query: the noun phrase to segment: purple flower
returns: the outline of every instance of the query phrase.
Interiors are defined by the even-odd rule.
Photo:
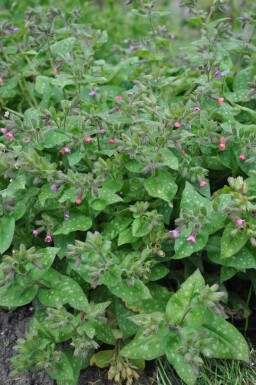
[[[130,50],[130,52],[135,52],[137,49],[135,45],[131,44],[129,48]]]
[[[58,184],[54,183],[51,185],[51,190],[56,193],[57,192],[59,188]]]
[[[13,30],[14,34],[17,34],[19,32],[19,28],[14,28]]]
[[[35,237],[37,237],[39,233],[40,232],[36,229],[35,228],[32,232]]]
[[[222,72],[217,70],[217,71],[214,72],[214,78],[217,79],[222,76]]]
[[[69,220],[70,216],[68,212],[67,211],[64,215],[64,220],[67,220],[65,221]]]
[[[174,34],[170,34],[169,37],[170,40],[175,40],[176,36]]]
[[[190,244],[194,244],[196,241],[195,235],[194,234],[190,234],[187,238],[187,240],[186,238],[187,242],[192,243]]]
[[[201,110],[199,105],[197,105],[196,107],[195,105],[194,111],[197,113],[199,113]]]
[[[178,238],[180,234],[179,230],[177,229],[173,229],[175,230],[171,230],[169,233],[172,238]]]
[[[93,90],[89,92],[89,96],[94,97],[96,96],[96,91],[93,91]]]

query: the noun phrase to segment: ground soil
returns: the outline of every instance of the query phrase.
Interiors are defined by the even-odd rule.
[[[10,359],[15,353],[13,349],[18,338],[23,337],[28,325],[28,323],[33,314],[33,307],[29,306],[25,306],[13,311],[6,311],[0,310],[0,383],[6,385],[56,385],[56,382],[52,379],[43,371],[39,371],[34,373],[30,372],[26,372],[15,377],[11,377],[10,374],[12,370]],[[109,382],[107,379],[107,371],[94,368],[89,368],[81,372],[81,373],[78,385],[114,385],[113,382]],[[151,385],[155,384],[154,377],[154,369],[151,364],[151,368],[147,369],[147,374],[142,374],[141,377],[136,385]]]

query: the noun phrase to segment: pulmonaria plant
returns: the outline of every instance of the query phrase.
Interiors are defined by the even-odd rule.
[[[255,290],[256,210],[255,199],[256,151],[255,122],[254,29],[255,17],[253,13],[239,17],[235,11],[224,7],[223,2],[214,1],[208,9],[200,10],[197,1],[185,1],[193,18],[193,25],[201,29],[201,37],[184,50],[176,49],[185,44],[175,20],[170,31],[166,8],[156,8],[156,1],[126,1],[127,8],[110,1],[101,12],[95,7],[78,10],[68,1],[66,11],[53,7],[29,8],[23,21],[16,20],[21,6],[18,1],[9,15],[14,21],[1,23],[0,100],[1,104],[0,151],[0,307],[10,309],[32,303],[35,311],[26,336],[18,341],[13,362],[15,375],[25,370],[44,369],[60,385],[77,385],[80,369],[93,365],[109,369],[108,378],[119,384],[139,382],[140,371],[147,361],[165,356],[186,384],[194,385],[205,357],[228,358],[249,361],[248,348],[242,334],[227,320],[229,314],[236,315],[232,295],[248,305],[252,286]],[[114,28],[123,24],[128,28]],[[237,291],[243,285],[243,293]]]

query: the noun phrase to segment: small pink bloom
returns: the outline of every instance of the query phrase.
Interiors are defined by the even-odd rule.
[[[172,238],[178,238],[180,234],[179,230],[177,229],[173,229],[175,230],[171,230],[169,233]]]
[[[131,44],[129,48],[130,50],[130,52],[135,52],[137,49],[135,45]]]
[[[207,182],[202,180],[202,181],[199,182],[199,186],[202,188],[206,186],[207,186],[208,183]]]
[[[220,97],[218,99],[217,97],[217,102],[220,106],[224,101],[224,98]]]
[[[188,240],[186,241],[192,244],[194,244],[196,241],[196,239],[194,235],[192,234],[190,234],[187,238],[186,240]]]
[[[6,133],[5,136],[8,140],[12,141],[14,139],[14,135],[10,132],[8,133]]]
[[[199,113],[201,110],[199,105],[197,105],[196,107],[195,105],[194,111],[197,113]]]
[[[226,139],[224,137],[220,137],[219,140],[220,143],[224,143],[225,145]]]
[[[4,80],[1,76],[0,78],[0,85],[2,85],[4,81]]]
[[[17,34],[19,31],[19,27],[18,29],[17,27],[13,29],[14,34]]]
[[[35,237],[37,237],[39,233],[40,232],[36,229],[35,228],[32,232]]]
[[[219,145],[219,149],[222,151],[224,151],[226,148],[226,144],[224,143],[220,143]]]
[[[59,74],[60,71],[57,67],[53,69],[54,74]]]
[[[115,99],[116,102],[122,102],[123,101],[123,97],[121,96],[116,96]]]
[[[24,139],[23,137],[23,142],[26,143],[31,141],[31,138],[29,137],[25,137]]]
[[[89,92],[89,96],[94,97],[98,94],[95,93],[97,92],[93,90]]]
[[[112,138],[109,139],[109,144],[112,144],[110,145],[115,144],[115,140]]]
[[[6,135],[8,131],[7,128],[1,128],[1,132],[5,135]]]
[[[79,196],[76,200],[76,202],[79,206],[82,202],[82,200]]]
[[[180,128],[181,126],[181,122],[177,121],[174,123],[174,127],[176,128]]]
[[[85,143],[91,143],[92,142],[92,138],[90,137],[91,136],[87,137],[85,141],[87,142]]]
[[[239,159],[243,161],[246,160],[246,154],[241,154],[239,157]]]
[[[48,130],[51,129],[51,125],[47,125],[46,127]]]
[[[47,243],[51,243],[52,242],[52,238],[51,235],[47,234],[45,238],[44,239],[45,242]]]
[[[181,149],[180,151],[184,156],[186,153],[187,152],[183,149]]]
[[[62,149],[59,151],[62,155],[63,155],[67,153],[70,153],[71,151],[70,147],[66,147]]]
[[[235,221],[238,228],[240,228],[244,226],[245,222],[246,221],[240,218],[237,218]]]
[[[51,190],[56,193],[57,192],[59,188],[58,184],[54,183],[51,185]]]

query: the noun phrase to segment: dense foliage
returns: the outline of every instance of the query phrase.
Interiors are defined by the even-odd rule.
[[[256,97],[255,13],[249,11],[239,14],[235,2],[215,0],[202,10],[196,0],[182,2],[190,10],[185,20],[176,9],[177,22],[171,23],[169,2],[139,0],[122,2],[106,1],[103,10],[88,2],[75,9],[73,1],[65,2],[65,7],[28,7],[24,16],[20,3],[7,2],[0,28],[1,55],[0,70],[1,133],[0,143],[0,253],[0,307],[15,308],[33,302],[35,312],[25,339],[18,340],[14,374],[27,369],[36,370],[43,368],[61,385],[76,385],[80,370],[90,365],[109,368],[109,378],[120,384],[124,381],[128,385],[137,380],[146,361],[165,356],[187,385],[195,384],[204,356],[249,361],[249,351],[244,337],[227,319],[244,319],[247,328],[252,290],[256,290],[256,195]]]

